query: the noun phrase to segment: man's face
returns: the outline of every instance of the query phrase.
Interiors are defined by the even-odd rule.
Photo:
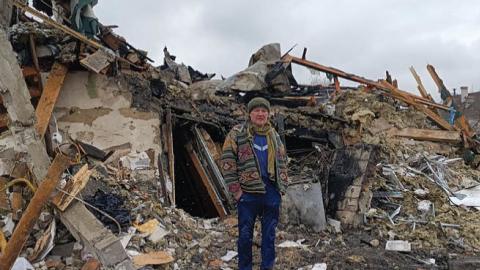
[[[265,125],[268,121],[269,116],[269,112],[266,108],[262,107],[255,107],[250,113],[250,121],[255,125],[261,127]]]

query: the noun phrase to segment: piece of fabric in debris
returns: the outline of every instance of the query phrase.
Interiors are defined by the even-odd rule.
[[[85,35],[90,38],[93,37],[99,33],[99,26],[98,19],[95,15],[92,7],[98,3],[98,0],[75,0],[70,3],[72,12],[71,14],[70,21],[74,29]]]

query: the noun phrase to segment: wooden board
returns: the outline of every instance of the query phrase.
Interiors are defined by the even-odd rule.
[[[133,263],[137,266],[142,267],[140,266],[153,265],[161,265],[170,263],[174,261],[174,258],[168,253],[164,251],[155,251],[150,253],[138,255],[133,257]]]
[[[86,164],[80,168],[80,169],[67,184],[63,189],[66,192],[70,194],[70,195],[60,192],[52,199],[52,203],[56,205],[61,211],[65,211],[65,210],[70,204],[73,200],[76,195],[85,187],[88,182],[93,171],[88,169],[88,165]]]
[[[391,133],[396,136],[408,138],[425,141],[441,142],[454,143],[462,143],[461,133],[458,131],[433,130],[424,129],[408,128],[400,130],[396,130]]]
[[[50,73],[47,80],[41,97],[38,104],[35,112],[37,121],[36,122],[35,127],[39,135],[43,137],[47,129],[52,112],[58,97],[65,78],[68,70],[68,68],[64,65],[57,62],[53,64],[53,65]]]

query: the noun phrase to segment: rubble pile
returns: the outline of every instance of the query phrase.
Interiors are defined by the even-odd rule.
[[[237,269],[236,241],[238,233],[234,202],[225,187],[219,166],[222,144],[229,129],[247,119],[246,102],[257,95],[267,97],[272,104],[271,119],[288,149],[290,185],[282,202],[281,222],[277,234],[277,266],[281,269],[368,269],[386,265],[390,268],[459,267],[465,262],[474,264],[480,248],[479,198],[478,141],[459,117],[449,122],[438,111],[451,109],[424,96],[420,97],[400,90],[392,81],[373,81],[329,67],[281,53],[280,44],[268,44],[253,54],[246,69],[220,81],[181,62],[165,48],[163,65],[155,67],[144,51],[137,49],[104,25],[84,30],[60,17],[55,21],[29,6],[16,3],[18,15],[8,29],[8,39],[0,30],[0,56],[4,57],[0,82],[8,87],[1,90],[0,129],[0,256],[20,269],[200,269]],[[294,63],[326,73],[333,81],[328,85],[299,85],[291,73]],[[359,87],[340,87],[338,77],[359,82]],[[260,236],[255,232],[254,262],[259,263]],[[28,12],[41,19],[42,24],[22,13]],[[72,13],[92,21],[91,14],[79,15],[78,11]]]

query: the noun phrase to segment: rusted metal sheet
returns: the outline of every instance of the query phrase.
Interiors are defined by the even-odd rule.
[[[60,154],[56,156],[48,170],[46,177],[42,182],[33,196],[22,217],[16,227],[6,247],[5,251],[0,259],[0,269],[10,269],[18,256],[19,256],[22,249],[36,221],[40,215],[42,209],[47,202],[51,194],[54,190],[62,174],[69,165],[71,160],[66,156]]]
[[[35,127],[38,133],[41,137],[45,134],[53,109],[58,97],[65,78],[67,73],[68,69],[65,65],[55,62],[53,66],[46,83],[41,97],[38,104],[35,112],[37,121],[36,122]]]

